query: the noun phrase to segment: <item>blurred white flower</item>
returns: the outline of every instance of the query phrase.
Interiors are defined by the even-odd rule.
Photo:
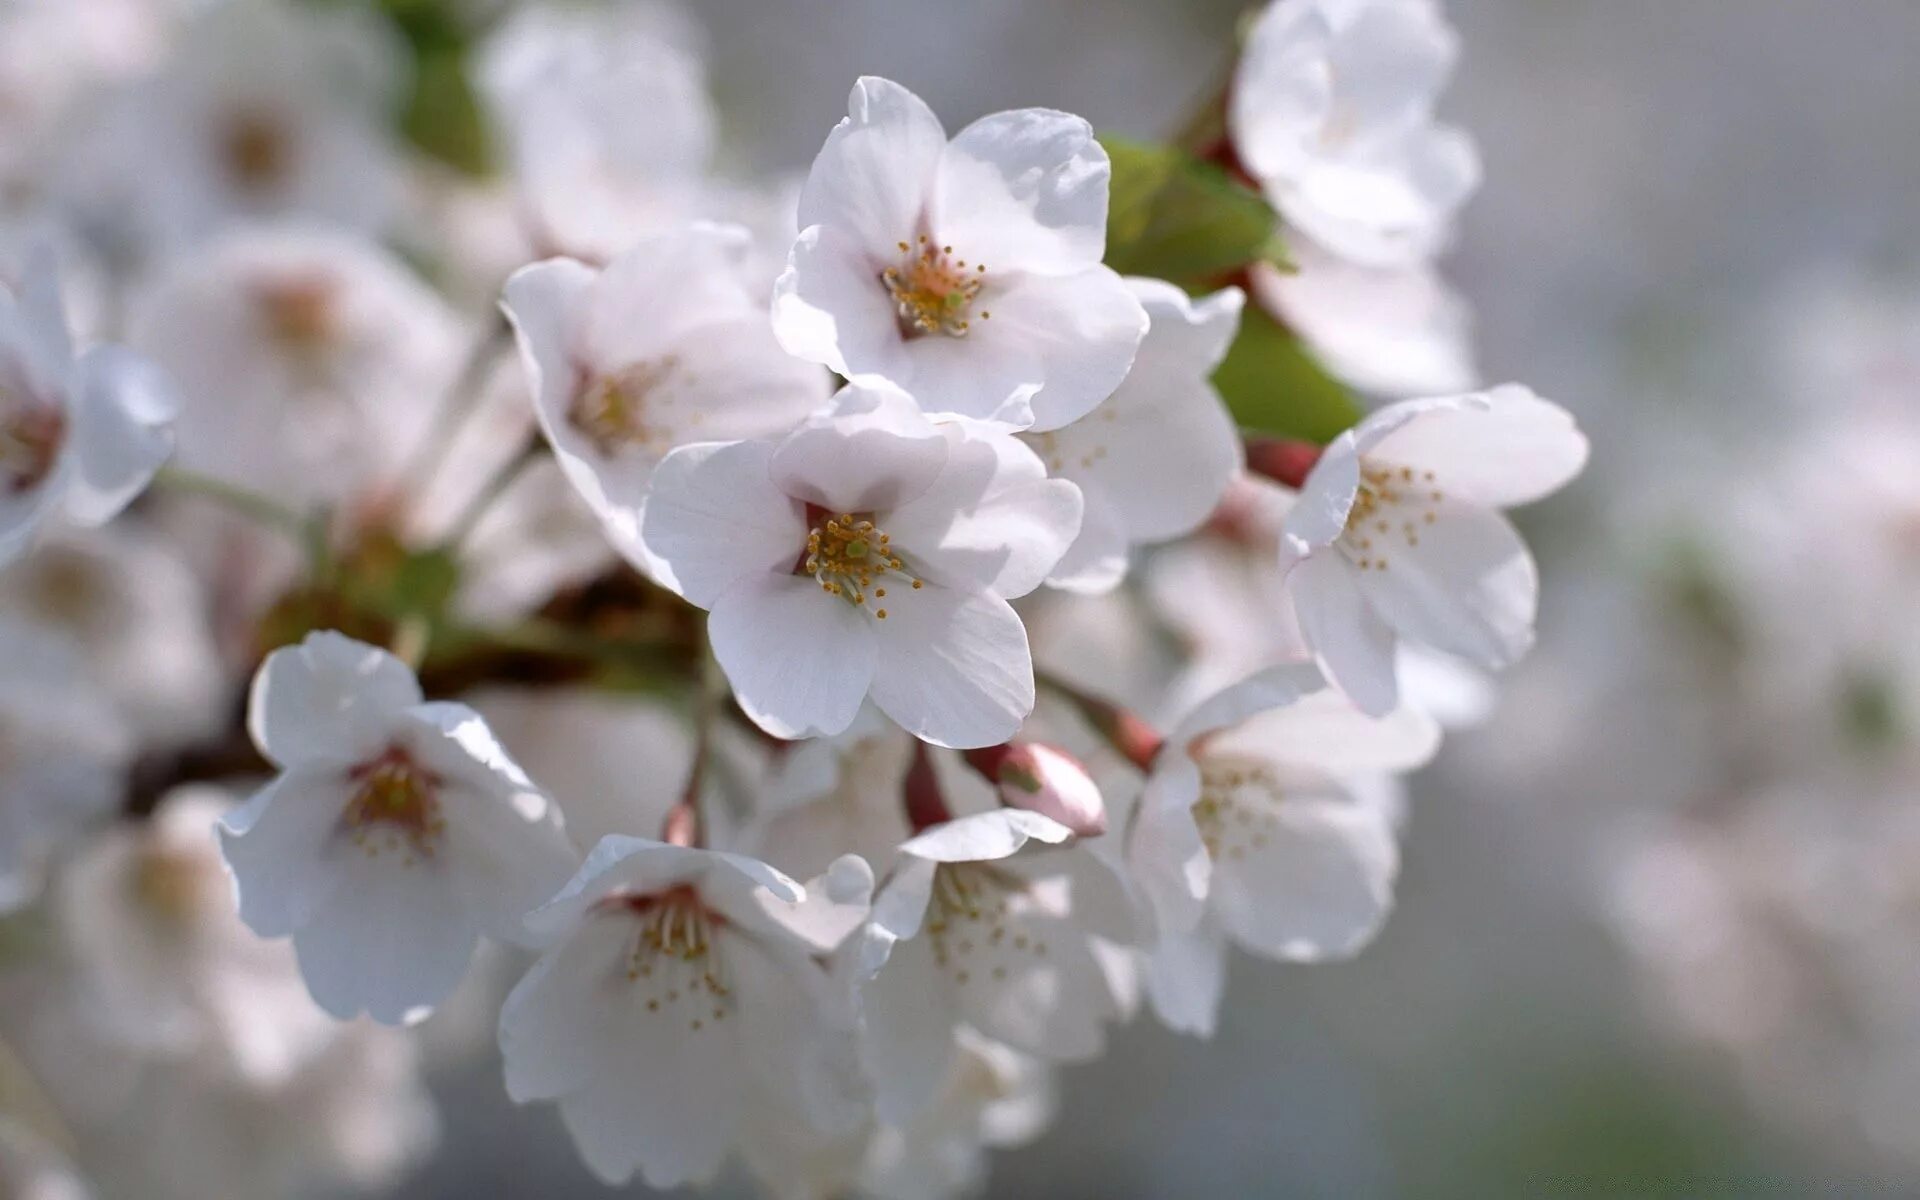
[[[1387,407],[1338,437],[1318,458],[1282,528],[1280,558],[1303,636],[1330,679],[1367,712],[1383,716],[1399,703],[1394,650],[1402,638],[1443,651],[1486,669],[1504,668],[1523,656],[1532,643],[1539,582],[1532,557],[1501,509],[1539,499],[1569,482],[1586,463],[1587,443],[1567,412],[1515,384],[1483,393],[1403,402]]]
[[[1057,563],[1078,530],[1082,504],[1074,484],[1047,478],[1038,457],[1012,437],[929,423],[906,395],[885,384],[856,384],[786,438],[689,446],[669,454],[657,471],[642,535],[687,600],[711,610],[708,636],[744,710],[767,731],[783,737],[838,733],[850,725],[866,697],[913,734],[940,745],[985,746],[1008,740],[1033,706],[1034,686],[1025,628],[1007,600],[1033,591]]]
[[[1229,103],[1229,122],[1238,156],[1288,223],[1340,257],[1374,267],[1410,266],[1431,257],[1445,244],[1456,211],[1480,182],[1480,162],[1472,141],[1463,132],[1434,123],[1433,106],[1458,57],[1457,37],[1434,0],[1276,0],[1256,20],[1236,72]]]
[[[396,473],[423,433],[440,396],[452,383],[467,343],[457,316],[399,261],[376,244],[352,234],[304,227],[239,229],[180,259],[137,290],[131,302],[130,341],[165,366],[180,387],[179,463],[187,468],[290,501],[344,499]]]
[[[418,683],[406,666],[383,651],[329,632],[269,655],[254,682],[248,725],[261,751],[282,770],[275,780],[222,822],[222,845],[239,887],[241,917],[262,937],[292,937],[305,979],[319,1005],[343,1019],[364,1011],[385,1024],[415,1020],[445,997],[462,976],[481,936],[510,941],[523,939],[522,917],[559,887],[578,860],[555,808],[499,746],[478,714],[461,704],[423,702]]]
[[[107,99],[66,154],[57,175],[58,193],[92,227],[137,251],[164,252],[243,222],[271,218],[306,218],[375,233],[390,225],[400,202],[399,159],[387,131],[402,76],[393,32],[370,15],[339,8],[251,2],[212,5],[180,31],[174,53],[153,76],[131,84]]]
[[[664,569],[640,541],[640,527],[655,466],[670,450],[693,441],[729,441],[785,433],[828,397],[827,372],[787,355],[773,338],[763,302],[749,295],[740,266],[749,242],[744,229],[702,223],[644,238],[599,271],[572,260],[557,259],[522,268],[506,284],[504,306],[515,325],[540,424],[562,467],[623,554],[658,578]]]
[[[145,487],[173,446],[174,399],[167,382],[150,362],[119,346],[101,345],[75,355],[51,254],[42,253],[30,264],[18,288],[0,286],[0,565],[26,551],[43,525],[58,516],[92,527],[111,519]]]
[[[848,893],[822,897],[823,909],[798,884],[754,859],[633,838],[608,837],[595,848],[576,877],[528,923],[553,944],[508,997],[499,1026],[508,1093],[517,1101],[555,1100],[578,1149],[599,1179],[618,1185],[638,1173],[654,1188],[710,1180],[738,1140],[750,1105],[773,1103],[829,1132],[858,1124],[863,1109],[855,1061],[853,992],[835,982],[814,957],[832,950],[865,911],[871,874]]]
[[[1013,428],[1055,429],[1082,417],[1120,385],[1147,330],[1147,317],[1118,275],[1103,265],[1110,170],[1108,156],[1082,118],[1046,109],[1023,109],[982,117],[949,140],[938,119],[919,97],[887,79],[862,77],[849,96],[849,116],[830,133],[800,196],[799,237],[774,295],[774,328],[788,351],[849,377],[877,376],[910,393],[926,413],[988,420]]]
[[[1259,956],[1286,961],[1316,961],[1353,955],[1374,936],[1389,911],[1398,863],[1398,794],[1381,777],[1423,766],[1440,746],[1439,726],[1422,714],[1404,707],[1383,719],[1369,718],[1336,692],[1310,663],[1272,669],[1222,692],[1197,708],[1163,744],[1142,793],[1127,857],[1159,923],[1148,976],[1148,993],[1160,1017],[1176,1030],[1211,1035],[1230,941]]]
[[[1232,287],[1195,303],[1178,288],[1157,279],[1129,279],[1128,284],[1152,321],[1128,375],[1116,391],[1088,414],[1057,430],[1022,435],[1055,476],[1075,482],[1086,501],[1080,534],[1048,582],[1075,591],[1101,591],[1117,585],[1127,572],[1132,546],[1171,540],[1192,532],[1215,510],[1241,463],[1238,429],[1208,379],[1225,355],[1237,330],[1244,294]]]
[[[48,1138],[40,1136],[21,1122],[0,1116],[0,1192],[12,1200],[88,1200],[92,1194],[65,1154]]]
[[[534,237],[545,251],[606,263],[638,240],[706,214],[709,163],[716,138],[717,115],[708,96],[701,34],[684,11],[670,4],[641,2],[571,8],[527,4],[502,24],[486,45],[478,77],[496,127],[501,131]]]
[[[165,5],[148,0],[90,0],[82,4],[31,0],[0,7],[0,191],[33,190],[44,184],[44,159],[55,153],[66,125],[91,89],[148,68],[164,49],[170,24]]]

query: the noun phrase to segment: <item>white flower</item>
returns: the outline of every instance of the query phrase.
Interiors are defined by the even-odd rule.
[[[343,499],[397,471],[424,432],[441,394],[451,385],[468,340],[455,314],[396,258],[373,242],[352,234],[309,227],[284,226],[240,229],[193,253],[182,255],[137,291],[130,307],[130,342],[164,366],[180,386],[179,459],[181,466],[294,502]]]
[[[984,116],[949,141],[938,119],[917,96],[889,80],[863,76],[849,95],[849,116],[830,133],[801,194],[798,239],[774,297],[774,329],[790,352],[850,377],[877,376],[912,394],[926,413],[990,420],[1015,428],[1055,429],[1086,414],[1121,383],[1146,331],[1147,318],[1119,277],[1103,265],[1110,165],[1084,119],[1051,110],[1025,109]]]
[[[914,735],[943,746],[985,746],[1009,739],[1034,703],[1034,685],[1025,628],[1007,600],[1030,592],[1046,578],[1078,530],[1082,501],[1072,483],[1047,479],[1039,458],[1012,437],[929,423],[904,394],[886,384],[851,384],[832,406],[783,439],[695,445],[672,452],[658,468],[643,527],[647,547],[667,564],[683,597],[711,611],[708,636],[743,708],[763,728],[781,738],[835,733],[848,728],[866,697]]]
[[[564,10],[549,6],[525,6],[503,23],[487,44],[477,77],[504,141],[537,240],[551,251],[606,262],[641,236],[657,233],[697,215],[704,199],[718,120],[707,91],[697,29],[680,9],[658,4],[628,3],[597,9]]]
[[[12,619],[0,620],[0,715],[0,913],[17,908],[38,896],[50,861],[120,802],[124,788],[123,772],[132,756],[133,745],[120,718],[84,678],[84,667],[62,638]]]
[[[1396,644],[1405,640],[1440,650],[1487,669],[1504,669],[1531,646],[1539,582],[1533,560],[1501,509],[1539,499],[1573,479],[1587,460],[1587,441],[1564,410],[1514,384],[1483,393],[1402,402],[1379,411],[1334,441],[1315,464],[1282,528],[1280,558],[1304,639],[1332,681],[1368,713],[1384,716],[1399,700],[1394,667]]]
[[[787,355],[774,340],[763,303],[750,296],[741,273],[749,235],[737,227],[697,224],[644,239],[600,270],[560,258],[521,269],[506,284],[504,307],[515,324],[541,427],[563,468],[623,553],[657,578],[664,568],[647,554],[639,539],[641,518],[655,466],[673,448],[694,441],[728,441],[786,432],[828,397],[827,372]]]
[[[364,1010],[387,1024],[412,1019],[439,1002],[460,979],[482,933],[506,941],[523,937],[521,918],[557,888],[578,860],[554,807],[498,745],[477,713],[461,704],[423,702],[418,682],[402,663],[382,651],[331,632],[270,654],[254,681],[248,725],[261,751],[282,770],[280,776],[222,822],[222,845],[239,886],[241,917],[262,937],[292,936],[306,982],[321,1006],[344,1019]]]
[[[1284,271],[1267,264],[1256,264],[1250,273],[1254,294],[1259,303],[1300,336],[1320,362],[1337,378],[1363,392],[1390,399],[1460,393],[1479,383],[1473,353],[1468,305],[1429,264],[1400,268],[1376,268],[1344,262],[1306,241],[1296,241],[1288,250],[1296,270]]]
[[[173,399],[167,383],[149,362],[118,346],[96,346],[76,356],[69,333],[51,254],[42,254],[30,265],[18,289],[0,285],[0,565],[26,551],[39,529],[56,515],[95,527],[112,518],[144,488],[172,448]]]
[[[87,1200],[92,1194],[65,1154],[59,1149],[54,1138],[37,1135],[31,1128],[11,1117],[0,1117],[0,1193],[18,1200]]]
[[[175,55],[152,77],[135,82],[111,96],[62,164],[58,184],[62,197],[90,220],[144,248],[162,249],[202,237],[234,222],[279,217],[307,217],[344,228],[374,232],[391,223],[399,198],[398,157],[386,128],[401,76],[394,34],[367,14],[280,4],[215,5],[181,31]]]
[[[1277,0],[1256,21],[1235,76],[1228,117],[1239,158],[1289,223],[1338,256],[1371,266],[1406,266],[1431,257],[1445,243],[1455,212],[1480,182],[1479,156],[1465,133],[1434,124],[1433,106],[1457,58],[1457,39],[1434,0]]]
[[[933,1099],[952,1068],[956,1031],[966,1027],[1047,1061],[1079,1061],[1097,1056],[1104,1047],[1104,1027],[1122,1012],[1102,963],[1100,942],[1128,944],[1135,939],[1132,903],[1118,878],[1082,844],[1074,843],[1070,831],[1045,816],[1019,809],[998,809],[935,824],[900,845],[895,864],[874,902],[874,925],[892,944],[884,965],[865,989],[865,1049],[874,1078],[879,1116],[890,1123],[909,1120]]]
[[[1158,919],[1159,935],[1148,977],[1149,996],[1164,1020],[1177,1029],[1210,1034],[1223,978],[1227,940],[1263,957],[1293,962],[1351,956],[1370,940],[1388,913],[1397,866],[1398,798],[1379,777],[1425,764],[1440,744],[1437,724],[1406,707],[1383,719],[1369,718],[1330,688],[1312,664],[1270,669],[1213,697],[1182,722],[1159,751],[1142,794],[1128,850],[1129,862]]]
[[[754,859],[634,838],[608,837],[596,847],[576,877],[528,923],[554,943],[509,996],[501,1015],[500,1034],[508,1092],[516,1101],[555,1100],[580,1152],[598,1178],[615,1185],[638,1173],[656,1189],[709,1180],[738,1141],[750,1106],[775,1103],[829,1131],[857,1124],[861,1112],[852,1036],[855,1014],[852,990],[837,984],[814,958],[834,948],[852,927],[838,908],[863,917],[872,876],[856,865],[854,887],[816,903],[798,884]]]
[[[1075,591],[1102,591],[1117,585],[1126,573],[1132,546],[1167,541],[1194,531],[1215,510],[1241,463],[1239,432],[1209,380],[1230,346],[1238,327],[1244,294],[1233,287],[1194,303],[1178,288],[1157,279],[1127,280],[1152,322],[1128,376],[1115,393],[1086,415],[1057,430],[1022,435],[1055,476],[1075,482],[1086,500],[1080,535],[1048,582]]]

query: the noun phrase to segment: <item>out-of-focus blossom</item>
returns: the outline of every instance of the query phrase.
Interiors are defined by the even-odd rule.
[[[1116,586],[1128,571],[1130,549],[1137,545],[1168,541],[1194,531],[1216,509],[1242,459],[1238,432],[1209,379],[1232,343],[1245,295],[1231,288],[1196,302],[1175,286],[1156,279],[1127,281],[1152,321],[1128,375],[1116,391],[1088,414],[1056,430],[1022,435],[1055,476],[1073,481],[1086,501],[1080,534],[1048,582],[1074,591],[1100,591]]]
[[[828,136],[799,199],[801,233],[775,294],[774,328],[788,351],[847,376],[880,378],[910,393],[926,413],[989,420],[1013,428],[1056,429],[1085,415],[1120,386],[1147,331],[1147,317],[1120,277],[1104,265],[1110,160],[1084,119],[1052,110],[1024,109],[982,117],[949,140],[938,118],[918,96],[889,80],[864,76],[849,96],[849,115]]]
[[[1539,581],[1532,557],[1501,510],[1542,498],[1567,483],[1585,464],[1588,444],[1565,411],[1514,384],[1482,394],[1401,402],[1382,410],[1335,440],[1318,459],[1283,527],[1279,555],[1304,637],[1330,679],[1369,713],[1385,716],[1399,701],[1394,651],[1402,638],[1441,650],[1488,669],[1507,667],[1531,647]]]
[[[1047,479],[1039,458],[1010,436],[930,423],[904,394],[886,384],[854,384],[787,438],[682,447],[661,463],[642,531],[649,550],[665,562],[681,595],[709,611],[713,650],[744,710],[768,732],[787,738],[846,730],[866,698],[915,735],[938,744],[975,748],[1007,740],[1033,706],[1033,679],[1024,625],[1007,600],[1032,592],[1055,566],[1078,530],[1082,502],[1072,483]]]
[[[829,381],[825,371],[787,355],[774,340],[763,302],[748,294],[740,265],[749,237],[743,228],[699,224],[643,239],[600,271],[564,258],[526,267],[507,282],[504,305],[514,322],[542,430],[564,469],[619,549],[649,574],[663,578],[667,568],[646,551],[639,532],[655,468],[668,451],[690,442],[731,441],[787,432],[828,397]]]
[[[270,655],[255,681],[248,723],[258,746],[282,773],[222,824],[223,848],[239,885],[241,917],[262,937],[291,937],[309,987],[320,1005],[343,1019],[364,1011],[385,1024],[416,1019],[445,997],[462,976],[482,934],[506,942],[524,939],[521,919],[557,888],[578,861],[556,809],[499,746],[478,714],[460,703],[425,703],[412,672],[387,653],[330,632]]]
[[[1481,179],[1478,153],[1465,133],[1434,123],[1433,108],[1458,56],[1457,38],[1435,0],[1277,0],[1253,25],[1232,88],[1228,115],[1239,158],[1289,223],[1341,258],[1376,267],[1406,267],[1429,258],[1444,245],[1456,212]]]

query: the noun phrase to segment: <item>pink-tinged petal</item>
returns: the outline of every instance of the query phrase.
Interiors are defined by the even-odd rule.
[[[1032,429],[1053,430],[1081,418],[1114,393],[1130,371],[1149,326],[1148,315],[1123,278],[1105,266],[1095,266],[1066,275],[1021,275],[998,287],[991,282],[975,303],[975,309],[992,315],[975,321],[966,339],[946,339],[970,357],[996,352],[1010,362],[1031,364],[1031,381],[1041,386],[1032,396]],[[929,372],[920,367],[916,373],[916,398]],[[921,397],[922,405],[932,411],[932,403]]]
[[[956,254],[995,270],[1069,274],[1099,263],[1104,254],[1111,164],[1085,119],[1049,109],[1031,108],[993,114],[975,121],[957,134],[940,158],[935,191],[933,233],[941,243],[953,245]]]
[[[1509,385],[1462,398],[1458,407],[1433,411],[1403,425],[1376,443],[1369,456],[1381,462],[1434,473],[1432,486],[1448,498],[1491,507],[1509,507],[1528,503],[1558,490],[1578,474],[1588,458],[1589,444],[1568,412],[1519,385]]]
[[[450,877],[451,866],[428,857],[410,857],[403,843],[374,855],[351,843],[335,843],[330,868],[341,875],[339,884],[292,937],[302,973],[317,1004],[343,1021],[365,1012],[378,1022],[396,1025],[418,1021],[447,996],[463,976],[481,933]]]
[[[791,249],[786,269],[775,282],[771,325],[782,348],[799,359],[823,365],[844,376],[876,376],[906,387],[912,383],[913,369],[907,341],[901,335],[895,305],[880,275],[891,262],[877,259],[831,225],[804,228]]]
[[[1330,688],[1307,694],[1287,706],[1261,711],[1206,740],[1207,753],[1234,754],[1309,767],[1337,777],[1360,772],[1406,772],[1427,764],[1440,747],[1441,727],[1425,713],[1404,704],[1379,719],[1361,712],[1346,696]]]
[[[832,380],[826,369],[786,353],[774,338],[766,313],[758,306],[752,311],[688,328],[675,340],[671,351],[686,368],[665,381],[669,403],[658,408],[658,427],[676,443],[729,440],[784,434],[830,398]]]
[[[351,763],[383,737],[400,712],[422,701],[419,683],[404,663],[385,651],[328,630],[310,634],[299,646],[283,647],[269,655],[252,681],[247,727],[259,749],[278,766],[290,767],[308,763]]]
[[[956,863],[993,861],[1009,857],[1033,841],[1049,844],[1063,844],[1073,836],[1072,831],[1058,821],[1038,813],[1020,809],[1000,809],[953,819],[932,827],[902,844],[901,853],[935,862]]]
[[[887,716],[916,736],[935,745],[966,749],[1009,741],[1033,709],[1035,697],[1031,657],[1024,624],[1008,603],[997,596],[930,585],[918,590],[902,589],[884,599],[890,616],[873,623],[879,645],[871,683],[871,698]]]
[[[731,320],[762,309],[745,284],[741,263],[752,245],[749,232],[738,226],[700,222],[645,238],[608,263],[595,282],[577,347],[591,365],[606,368],[654,360],[672,352],[681,336],[706,324]]]
[[[1401,636],[1459,656],[1490,670],[1510,666],[1531,648],[1538,597],[1538,577],[1532,557],[1509,521],[1497,510],[1442,503],[1433,523],[1421,525],[1416,543],[1396,542],[1380,560],[1386,568],[1357,572],[1359,588],[1380,618]]]
[[[695,444],[675,450],[658,465],[641,527],[641,537],[648,549],[669,569],[672,578],[660,580],[696,605],[709,608],[735,583],[750,576],[790,569],[805,548],[807,531],[801,505],[774,485],[767,469],[774,450],[770,441]]]
[[[922,415],[911,398],[896,388],[880,382],[856,382],[841,390],[832,407],[813,416],[781,442],[769,461],[769,472],[776,486],[789,495],[839,513],[864,513],[893,508],[924,494],[940,476],[949,459],[948,439]]]
[[[565,937],[598,900],[620,891],[649,895],[702,877],[710,871],[718,855],[712,852],[626,835],[606,835],[595,844],[574,876],[546,903],[527,916],[526,925],[532,935],[548,945]]]
[[[74,468],[68,479],[65,501],[69,513],[83,525],[100,525],[119,513],[148,483],[175,445],[172,424],[177,404],[163,371],[142,356],[118,346],[99,346],[86,353],[79,361],[71,446]]]
[[[912,242],[922,231],[922,218],[947,138],[938,118],[918,96],[891,80],[870,76],[859,78],[848,96],[848,115],[832,130],[814,162],[799,200],[799,226],[825,225],[837,229],[870,254],[890,251],[900,241]]]
[[[1336,551],[1324,551],[1300,562],[1288,576],[1287,584],[1303,636],[1327,677],[1365,713],[1382,717],[1398,705],[1394,629],[1375,612],[1356,577],[1357,571]]]
[[[1377,808],[1343,794],[1311,795],[1289,793],[1255,816],[1251,834],[1235,831],[1232,851],[1216,859],[1211,904],[1231,937],[1250,952],[1272,959],[1309,962],[1348,957],[1360,950],[1379,929],[1391,907],[1399,853],[1390,817]]]
[[[951,448],[943,471],[922,496],[876,517],[903,555],[912,557],[906,568],[948,587],[985,590],[1006,598],[1016,598],[1036,589],[1060,561],[1078,533],[1084,504],[1077,488],[1067,481],[1048,478],[1045,466],[1028,446],[1008,435],[948,426],[943,439]]]
[[[1185,932],[1164,934],[1148,956],[1145,979],[1148,999],[1161,1022],[1175,1032],[1205,1038],[1213,1037],[1226,977],[1228,949],[1222,928],[1210,919]]]
[[[320,767],[290,770],[260,790],[243,805],[224,815],[219,829],[222,852],[235,883],[240,917],[257,935],[267,938],[290,936],[309,921],[318,906],[328,901],[340,878],[327,861],[328,845],[338,830],[350,787],[338,770]]]
[[[851,724],[876,674],[876,627],[887,624],[842,598],[830,595],[811,576],[763,573],[730,587],[714,604],[708,628],[713,650],[743,710],[767,732],[784,739],[840,733]]]

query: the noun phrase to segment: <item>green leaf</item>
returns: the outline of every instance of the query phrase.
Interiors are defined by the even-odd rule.
[[[411,93],[400,122],[404,133],[422,151],[470,175],[485,175],[492,167],[492,149],[485,115],[473,90],[468,70],[468,55],[465,46],[433,45],[419,47]]]
[[[1261,196],[1237,182],[1222,169],[1177,150],[1102,137],[1112,163],[1106,263],[1121,274],[1155,276],[1189,287],[1213,287],[1220,278],[1271,256],[1277,245],[1276,216]]]
[[[1232,348],[1214,376],[1214,382],[1241,427],[1268,435],[1303,439],[1325,444],[1361,419],[1363,411],[1351,393],[1314,361],[1296,336],[1278,324],[1255,305],[1249,304]]]

